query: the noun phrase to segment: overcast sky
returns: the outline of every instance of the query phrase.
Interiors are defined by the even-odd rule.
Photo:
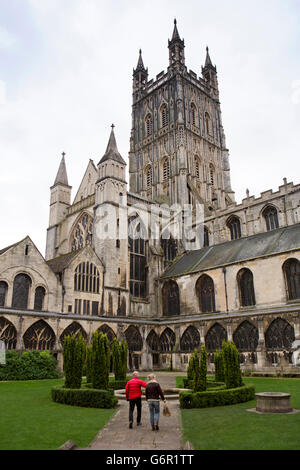
[[[1,215],[0,249],[29,235],[44,256],[49,214],[50,186],[54,183],[62,152],[66,152],[67,172],[73,200],[90,158],[97,164],[105,151],[112,123],[116,125],[115,132],[120,153],[128,161],[131,113],[132,71],[138,61],[138,50],[142,49],[144,64],[149,69],[149,80],[168,67],[168,41],[171,37],[175,16],[180,35],[185,41],[186,66],[200,76],[205,59],[205,47],[209,46],[212,62],[217,65],[223,123],[230,157],[232,187],[239,203],[245,196],[247,188],[255,196],[268,189],[277,190],[284,177],[295,183],[300,184],[300,0],[253,0],[249,2],[237,0],[96,0],[0,0],[0,193]]]

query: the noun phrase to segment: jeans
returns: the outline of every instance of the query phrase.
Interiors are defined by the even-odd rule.
[[[133,399],[131,399],[129,401],[129,422],[133,423],[133,414],[135,406],[137,407],[137,423],[140,423],[141,421],[141,408],[142,406],[141,397]]]
[[[160,402],[158,401],[153,401],[149,400],[148,403],[150,415],[150,422],[152,426],[153,426],[159,422],[160,406]]]

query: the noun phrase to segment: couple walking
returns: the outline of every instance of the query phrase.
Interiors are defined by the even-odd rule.
[[[159,430],[160,399],[161,397],[164,402],[166,401],[159,383],[156,381],[156,377],[153,373],[148,376],[148,383],[138,378],[139,373],[134,370],[132,379],[127,382],[125,390],[126,397],[129,402],[129,428],[132,428],[133,424],[133,414],[135,406],[137,407],[137,426],[141,425],[141,413],[142,405],[141,396],[142,394],[141,387],[145,388],[146,399],[149,407],[150,417],[150,421],[153,431]]]

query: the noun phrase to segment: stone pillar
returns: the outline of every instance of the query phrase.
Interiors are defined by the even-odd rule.
[[[225,320],[225,321],[227,333],[227,339],[228,341],[232,341],[232,319],[229,319]]]
[[[203,345],[205,345],[205,337],[204,332],[205,322],[201,321],[199,323],[200,342],[200,346]]]
[[[264,330],[264,326],[263,317],[261,316],[257,318],[258,322],[258,328],[259,336],[257,350],[257,367],[258,369],[262,369],[267,366],[266,365],[266,350],[265,343]]]
[[[300,340],[300,312],[296,312],[298,313],[293,314],[294,328],[295,336],[295,340]]]
[[[145,370],[147,371],[152,369],[152,359],[150,365],[149,356],[149,349],[146,340],[146,329],[144,325],[141,330],[141,334],[143,342],[143,344],[141,354],[141,370]]]
[[[175,333],[176,339],[174,351],[175,350],[175,351],[173,354],[172,360],[173,364],[173,369],[180,370],[182,369],[181,357],[180,350],[180,326],[178,325],[173,329],[175,329]]]
[[[17,338],[17,350],[18,352],[22,352],[24,348],[23,341],[23,323],[24,319],[21,315],[19,318],[19,328]]]

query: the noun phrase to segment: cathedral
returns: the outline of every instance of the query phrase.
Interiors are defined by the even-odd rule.
[[[141,370],[164,369],[186,370],[191,353],[204,344],[208,354],[209,370],[214,371],[214,354],[226,339],[234,341],[240,353],[241,366],[245,371],[297,373],[299,369],[294,360],[294,346],[300,338],[300,185],[284,179],[277,191],[267,190],[255,197],[248,192],[241,203],[237,203],[231,186],[229,156],[222,120],[217,69],[211,59],[208,47],[200,76],[187,68],[185,61],[185,44],[179,33],[175,19],[172,37],[168,42],[169,60],[167,69],[150,80],[140,51],[136,67],[133,71],[132,104],[132,121],[128,161],[119,153],[113,124],[99,162],[88,161],[81,183],[73,200],[67,173],[66,157],[63,153],[58,171],[50,190],[49,222],[45,256],[41,254],[29,236],[20,241],[0,250],[0,339],[7,349],[26,350],[50,350],[57,358],[62,369],[62,348],[65,335],[81,333],[88,343],[95,330],[106,332],[111,344],[115,337],[127,340],[129,353],[128,368]]]

